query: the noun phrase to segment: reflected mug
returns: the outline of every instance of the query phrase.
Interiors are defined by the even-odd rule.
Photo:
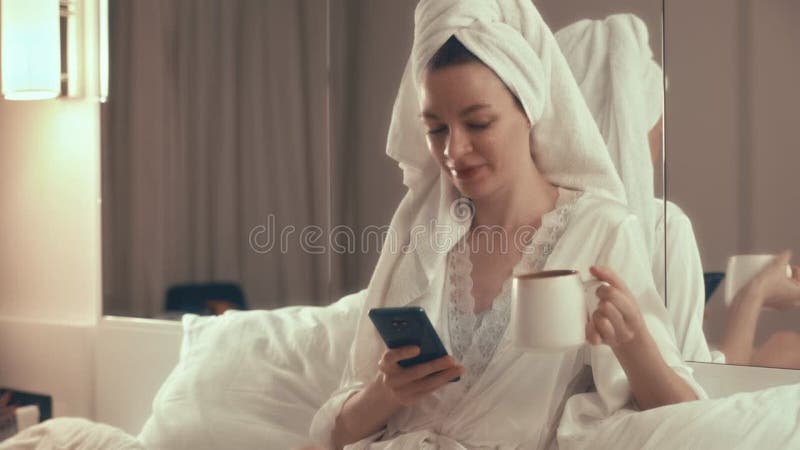
[[[546,271],[513,276],[512,290],[510,328],[513,345],[527,351],[537,351],[554,352],[570,350],[582,346],[586,341],[585,327],[591,312],[596,309],[598,302],[595,292],[604,283],[597,280],[581,281],[579,272],[575,270],[550,270]]]
[[[724,282],[724,300],[726,306],[730,306],[736,294],[743,287],[765,267],[774,260],[777,255],[769,254],[760,254],[756,255],[737,255],[731,256],[728,260]],[[787,264],[786,268],[787,278],[792,276],[791,267]]]

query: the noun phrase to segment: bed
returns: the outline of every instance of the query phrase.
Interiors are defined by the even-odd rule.
[[[54,448],[277,449],[301,448],[310,444],[306,431],[315,411],[338,385],[353,327],[330,325],[354,323],[362,293],[356,293],[328,307],[292,307],[269,311],[231,312],[216,317],[184,316],[181,327],[169,325],[152,342],[129,347],[114,373],[99,372],[97,400],[107,399],[116,409],[98,408],[98,420],[111,425],[80,419],[55,419],[27,430],[0,445],[0,449]],[[692,363],[697,378],[710,394],[711,400],[674,405],[644,412],[621,411],[598,430],[562,430],[564,448],[755,448],[800,448],[800,371]],[[121,350],[113,339],[99,339],[98,355]],[[113,383],[122,371],[128,374],[126,383]],[[163,348],[154,361],[151,348]],[[113,392],[132,393],[128,397]]]

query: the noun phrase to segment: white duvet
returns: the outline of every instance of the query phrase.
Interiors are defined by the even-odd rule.
[[[571,430],[561,430],[561,448],[575,449],[580,448],[625,450],[630,449],[702,449],[706,450],[757,449],[800,449],[800,385],[790,385],[749,393],[740,393],[726,398],[685,403],[642,412],[621,411],[595,430],[580,430],[581,438],[569,437]],[[139,441],[116,428],[82,419],[63,418],[51,420],[28,429],[11,439],[0,444],[0,450],[77,450],[100,449],[137,450],[148,448],[179,448],[183,449],[206,448],[227,449],[240,448],[287,449],[300,444],[292,438],[282,441],[246,441],[251,435],[234,440],[239,443],[246,442],[245,447],[234,447],[216,439],[205,446],[195,447],[193,443],[174,443],[175,447],[147,447]],[[229,425],[226,420],[235,420],[238,415],[231,411],[220,423],[207,424],[208,430],[194,430],[196,437],[210,434],[225,435],[218,429]],[[453,441],[434,448],[464,448]],[[268,433],[275,428],[266,423],[262,423]],[[291,427],[285,433],[290,436],[296,427]]]
[[[776,387],[756,392],[739,393],[728,397],[684,403],[641,412],[621,411],[604,422],[601,427],[591,430],[559,430],[559,446],[563,449],[676,449],[728,450],[735,449],[800,449],[800,384]]]
[[[136,438],[114,427],[80,418],[56,418],[26,429],[9,439],[0,443],[0,449],[5,450],[96,450],[102,449],[125,450],[141,450],[146,449]]]
[[[307,432],[313,414],[337,386],[352,335],[359,296],[354,294],[327,308],[294,307],[273,311],[256,311],[231,314],[217,318],[187,317],[180,361],[160,390],[154,402],[152,415],[138,437],[131,436],[116,428],[82,419],[55,419],[31,428],[0,444],[0,450],[65,449],[293,449],[309,444]],[[800,449],[800,388],[798,384],[716,399],[685,403],[642,412],[622,410],[593,429],[559,428],[559,446],[564,449],[777,449]],[[439,443],[441,448],[461,448],[455,439]],[[586,397],[576,396],[569,401],[587,401]],[[562,423],[580,423],[574,419]]]

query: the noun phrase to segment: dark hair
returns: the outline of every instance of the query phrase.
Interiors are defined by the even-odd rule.
[[[485,64],[473,53],[468,49],[453,35],[440,47],[427,63],[426,68],[427,71],[434,71],[448,67],[470,63],[476,63]],[[517,96],[513,94],[509,88],[508,91],[511,94],[516,105],[520,111],[525,112],[521,102]]]
[[[482,61],[462,44],[455,36],[451,36],[437,51],[430,59],[426,66],[426,70],[433,71],[447,67],[474,62],[482,63]]]

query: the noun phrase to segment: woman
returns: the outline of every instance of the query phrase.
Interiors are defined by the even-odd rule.
[[[603,136],[610,154],[625,187],[629,207],[635,212],[642,226],[652,260],[653,275],[662,298],[667,299],[667,309],[674,324],[678,347],[686,361],[709,361],[796,368],[800,368],[800,335],[790,332],[776,333],[759,350],[752,347],[760,308],[765,305],[787,309],[800,305],[800,283],[797,268],[792,279],[785,277],[785,268],[791,257],[786,251],[736,295],[729,313],[726,329],[719,351],[710,351],[702,329],[705,296],[701,261],[690,219],[676,204],[666,201],[666,213],[663,200],[654,198],[652,164],[660,159],[662,151],[663,73],[652,57],[646,25],[633,14],[612,15],[604,20],[582,20],[560,30],[555,35]],[[670,284],[668,299],[663,281],[665,273]]]
[[[565,407],[576,431],[633,403],[644,409],[698,398],[704,394],[680,360],[666,314],[649,272],[639,225],[625,207],[622,186],[603,147],[602,140],[553,37],[530,1],[470,1],[422,0],[416,9],[414,45],[393,113],[386,153],[398,161],[409,189],[392,220],[392,230],[403,246],[387,241],[372,278],[341,387],[318,412],[312,424],[312,436],[328,447],[367,448],[541,448],[552,444]],[[507,332],[512,272],[571,267],[609,283],[597,291],[599,303],[587,324],[587,338],[594,346],[551,354],[526,354],[511,345]],[[396,362],[414,356],[417,348],[386,349],[365,314],[371,307],[423,306],[452,355],[404,370]],[[507,252],[495,251],[503,238],[513,242],[522,242]],[[593,383],[595,391],[567,401],[572,394],[585,391]],[[485,237],[482,229],[503,230]]]

